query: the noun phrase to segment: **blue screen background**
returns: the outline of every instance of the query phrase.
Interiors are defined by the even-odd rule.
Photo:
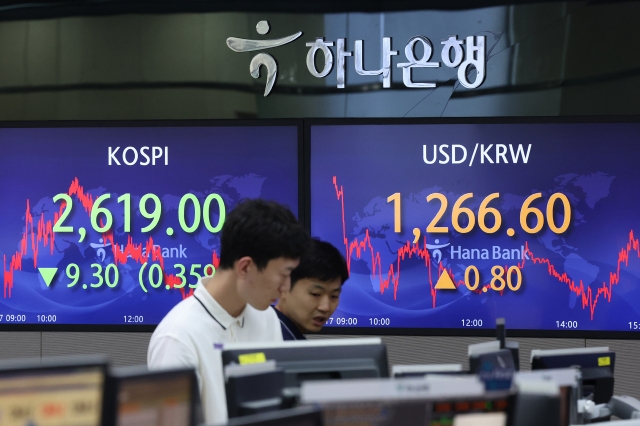
[[[197,264],[194,271],[202,276],[204,265],[213,263],[214,253],[219,254],[219,235],[208,231],[201,220],[197,230],[190,234],[183,231],[178,221],[178,208],[181,197],[189,193],[196,195],[201,204],[210,193],[218,193],[225,202],[227,214],[243,198],[262,198],[274,200],[286,205],[298,216],[298,166],[297,157],[298,129],[294,126],[230,127],[13,128],[0,130],[0,259],[4,266],[4,286],[0,298],[0,312],[4,320],[20,318],[20,323],[38,323],[37,315],[56,316],[55,324],[125,324],[126,316],[135,317],[136,325],[156,325],[170,309],[191,291],[189,287],[197,282],[197,276],[190,274],[192,265]],[[41,215],[45,221],[52,221],[61,204],[52,202],[54,195],[67,192],[75,179],[94,199],[105,193],[111,194],[110,200],[102,204],[112,212],[114,219],[114,243],[125,247],[130,237],[133,244],[144,244],[150,239],[164,251],[165,273],[174,275],[180,271],[172,265],[179,263],[185,265],[187,285],[181,290],[162,285],[153,289],[148,282],[149,264],[143,274],[148,292],[144,292],[139,284],[140,263],[130,258],[118,265],[119,281],[115,287],[83,288],[82,284],[98,283],[93,264],[100,264],[104,275],[106,266],[115,262],[111,246],[104,247],[102,235],[91,228],[90,214],[82,208],[77,196],[73,196],[72,213],[63,224],[73,226],[76,231],[69,234],[56,234],[53,245],[38,244],[37,267],[57,267],[58,271],[48,288],[34,264],[34,250],[29,236],[20,271],[14,271],[12,289],[8,283],[11,258],[21,251],[20,243],[24,235],[27,202],[36,227]],[[126,166],[122,160],[123,149],[129,146],[139,148],[143,146],[168,147],[170,165],[164,165],[164,156],[154,165]],[[143,234],[140,230],[151,222],[139,212],[139,199],[148,192],[157,195],[162,203],[162,218],[152,232]],[[123,232],[123,205],[115,200],[124,193],[131,193],[131,233]],[[80,281],[73,287],[67,287],[71,280],[64,271],[71,262],[80,267]],[[117,157],[122,165],[108,165],[108,149],[120,145]],[[217,202],[211,204],[211,221],[214,227],[218,218]],[[87,230],[86,238],[80,244],[77,230],[82,226]],[[187,223],[191,224],[194,218],[193,206],[187,210]],[[170,226],[175,230],[171,237],[165,230]],[[146,208],[153,211],[153,203],[149,201]]]
[[[311,127],[311,212],[312,234],[335,244],[349,259],[351,276],[344,286],[339,306],[329,326],[416,328],[495,328],[495,318],[505,317],[508,329],[551,330],[561,329],[630,331],[629,322],[640,321],[640,263],[637,240],[640,229],[640,172],[638,166],[640,125],[627,123],[547,124],[316,125]],[[552,233],[546,223],[542,231],[530,236],[520,227],[520,209],[526,197],[539,191],[544,196],[531,205],[544,213],[550,194],[565,193],[573,210],[569,229],[560,235]],[[439,276],[438,266],[448,269],[460,285],[468,266],[477,266],[483,287],[490,283],[492,268],[497,265],[507,268],[522,263],[522,286],[516,291],[471,292],[464,284],[453,290],[432,290]],[[502,225],[496,234],[485,234],[476,225],[471,233],[458,233],[451,226],[452,206],[463,193],[474,193],[474,197],[462,204],[477,214],[483,198],[498,191],[500,198],[488,204],[501,212]],[[428,161],[433,161],[433,144],[440,146],[456,144],[466,147],[466,161],[454,165],[439,154],[434,164],[425,164],[422,147],[426,144]],[[439,201],[427,202],[426,197],[435,192],[445,194],[449,206],[437,226],[449,226],[448,234],[427,234],[425,229],[439,210]],[[425,249],[424,244],[441,247],[428,249],[432,264],[429,270],[424,258],[414,255],[399,260],[402,247]],[[390,194],[401,193],[401,233],[394,232],[394,204],[386,201]],[[527,163],[513,163],[508,144],[525,149],[531,144]],[[461,258],[464,249],[488,250],[488,259]],[[508,164],[496,162],[496,144],[506,145]],[[525,258],[505,259],[501,253],[521,252],[526,245],[530,249]],[[400,267],[398,283],[380,284],[388,279],[391,266],[395,275]],[[556,203],[556,224],[562,224],[561,203]],[[494,163],[479,158],[481,144]],[[418,244],[413,244],[413,228],[422,230]],[[616,274],[620,262],[619,282],[610,285],[611,273]],[[344,193],[344,232],[340,191]],[[361,254],[347,248],[361,243]],[[494,259],[494,247],[499,247],[500,259]],[[508,227],[516,230],[513,238],[506,234]],[[470,159],[477,144],[478,150],[470,167]],[[456,160],[462,159],[462,149],[458,148]],[[371,247],[364,241],[368,231]]]

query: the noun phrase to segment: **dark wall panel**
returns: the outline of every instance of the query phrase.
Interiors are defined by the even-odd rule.
[[[113,366],[141,365],[146,364],[146,355],[151,333],[119,333],[99,332],[95,333],[83,332],[42,332],[42,357],[82,354],[108,354]]]
[[[36,358],[41,356],[41,332],[0,332],[0,359],[5,359]]]

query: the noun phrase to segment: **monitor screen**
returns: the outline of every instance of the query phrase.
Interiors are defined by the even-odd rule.
[[[469,374],[469,372],[464,370],[461,364],[418,364],[414,365],[392,365],[391,377],[395,378],[418,377],[423,377],[429,374],[458,375]]]
[[[444,425],[463,426],[508,426],[509,413],[513,410],[513,398],[505,395],[497,395],[474,398],[463,398],[435,400],[428,400],[369,401],[322,404],[326,426],[336,426],[346,424],[356,424],[364,426],[389,426],[402,424],[408,426],[440,426]]]
[[[453,418],[453,426],[507,426],[507,417],[505,413],[481,413],[477,414],[462,414],[458,415]]]
[[[520,387],[522,383],[531,382],[553,382],[558,386],[560,407],[559,412],[559,426],[566,426],[579,423],[577,409],[577,400],[580,399],[579,392],[580,373],[578,369],[574,368],[557,369],[520,372],[516,373],[514,380],[515,387]]]
[[[3,265],[3,285],[0,297],[0,328],[28,325],[45,328],[109,325],[108,329],[153,328],[175,304],[192,294],[199,278],[213,273],[219,257],[219,232],[227,214],[244,198],[264,198],[283,203],[298,216],[298,158],[299,130],[297,125],[270,125],[262,122],[258,125],[210,126],[203,123],[141,126],[127,122],[113,127],[0,128],[0,261]]]
[[[640,273],[639,248],[640,216],[635,212],[640,194],[639,142],[640,123],[628,122],[490,122],[478,119],[409,123],[360,121],[343,124],[318,121],[310,124],[310,213],[312,234],[337,246],[346,257],[351,276],[343,288],[339,307],[326,324],[331,334],[348,327],[353,334],[368,328],[372,333],[437,333],[480,334],[496,327],[496,319],[504,316],[510,335],[541,335],[616,332],[637,333],[640,329]]]
[[[319,339],[307,341],[296,341],[225,344],[221,355],[223,366],[231,364],[245,364],[249,359],[275,360],[277,368],[284,370],[285,378],[284,387],[297,387],[304,381],[343,379],[389,377],[389,371],[386,347],[381,342],[379,338],[367,339]]]
[[[31,425],[36,426],[102,426],[105,379],[105,366],[52,366],[26,369],[0,371],[0,425],[7,426]]]
[[[585,348],[577,348],[550,350],[531,350],[531,366],[532,370],[548,369],[559,369],[575,367],[583,368],[605,368],[610,369],[613,373],[615,366],[616,353],[609,350],[609,347],[589,347]]]
[[[608,347],[592,347],[588,348],[580,348],[553,350],[531,350],[531,370],[570,368],[579,368],[581,372],[581,384],[582,398],[593,400],[597,404],[608,403],[613,395],[614,387],[614,374],[616,354],[610,351]]]
[[[196,397],[197,387],[195,372],[191,369],[179,370],[157,371],[131,374],[116,375],[115,382],[115,426],[155,426],[161,424],[168,424],[176,426],[189,426],[193,424],[194,416],[194,402]]]
[[[429,375],[422,378],[375,379],[311,382],[303,383],[300,400],[304,404],[313,404],[322,407],[326,426],[341,425],[383,426],[400,425],[413,426],[424,425],[433,426],[454,425],[457,421],[461,425],[480,424],[505,426],[512,417],[514,405],[514,395],[510,391],[486,392],[482,383],[477,376],[451,376]]]
[[[318,408],[305,406],[263,413],[253,415],[230,419],[226,426],[324,426],[322,413]]]

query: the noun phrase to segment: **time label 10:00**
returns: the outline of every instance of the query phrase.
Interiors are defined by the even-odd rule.
[[[571,207],[568,197],[561,193],[554,193],[549,198],[546,208],[546,222],[550,230],[556,234],[562,234],[569,228],[571,219]],[[520,225],[523,231],[529,234],[535,234],[541,231],[545,224],[545,214],[539,209],[530,205],[535,201],[542,198],[542,193],[534,193],[525,199],[520,209]],[[478,208],[477,222],[479,227],[485,234],[493,234],[499,231],[502,224],[502,217],[500,211],[495,208],[488,206],[490,202],[499,198],[500,193],[492,193],[485,197]],[[471,232],[474,228],[476,223],[476,214],[467,207],[462,207],[462,203],[474,197],[473,193],[467,193],[460,196],[453,205],[451,221],[453,228],[458,232],[463,234]],[[425,230],[429,233],[449,233],[449,227],[438,225],[447,210],[448,201],[445,195],[440,193],[432,193],[426,197],[428,202],[435,200],[440,201],[440,207],[437,213]],[[393,202],[394,210],[394,232],[401,233],[401,193],[394,193],[387,198],[388,203]],[[564,212],[562,223],[558,226],[554,213],[554,206],[558,201],[562,204]],[[487,216],[493,216],[493,226],[487,226]],[[535,217],[535,226],[530,226],[530,217]],[[461,217],[466,217],[466,227],[461,224]]]
[[[186,194],[181,198],[178,208],[178,217],[181,228],[186,233],[193,233],[198,230],[201,220],[209,232],[216,233],[220,231],[226,218],[226,208],[222,197],[218,194],[212,193],[207,196],[202,204],[194,194]],[[150,220],[149,224],[141,229],[142,233],[152,232],[160,221],[162,213],[162,204],[160,198],[154,194],[145,194],[140,198],[138,206],[141,216]],[[110,200],[111,194],[106,193],[100,196],[95,200],[91,209],[91,225],[96,232],[103,233],[108,232],[112,227],[114,222],[112,213],[106,208],[101,205]],[[54,202],[62,201],[63,210],[60,217],[56,219],[53,229],[53,233],[69,233],[74,232],[73,227],[64,225],[64,223],[71,213],[73,208],[73,200],[67,193],[60,193],[53,198]],[[131,204],[131,194],[126,193],[117,198],[117,203],[122,203],[124,212],[123,229],[125,233],[131,232]],[[212,204],[215,200],[219,213],[217,223],[213,225],[210,213]],[[193,207],[193,217],[191,225],[187,223],[187,211],[188,207]]]
[[[27,314],[8,314],[6,315],[0,314],[0,322],[4,322],[19,323],[27,321]],[[43,315],[39,314],[35,317],[37,317],[37,322],[42,323],[54,323],[58,320],[56,315]]]

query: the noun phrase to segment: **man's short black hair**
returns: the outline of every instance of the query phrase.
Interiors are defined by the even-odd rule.
[[[270,260],[282,257],[292,259],[298,259],[308,249],[310,238],[305,230],[288,208],[275,202],[258,199],[242,200],[227,216],[221,232],[220,242],[220,261],[219,268],[224,269],[231,269],[236,261],[243,257],[250,256],[260,270],[264,269]]]
[[[315,279],[322,282],[330,282],[340,277],[341,285],[349,278],[349,274],[347,264],[339,250],[330,243],[313,238],[309,248],[301,258],[298,267],[294,269],[291,275],[291,286],[293,287],[298,280],[308,278]]]

